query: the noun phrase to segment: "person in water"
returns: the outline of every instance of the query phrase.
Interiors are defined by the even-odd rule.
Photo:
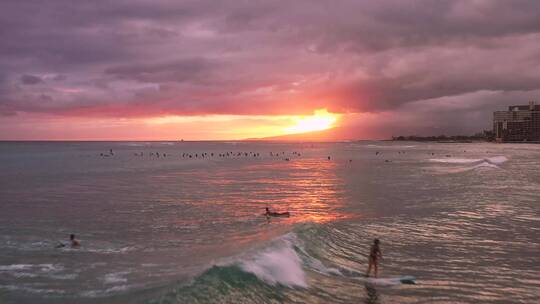
[[[79,247],[80,245],[80,241],[76,239],[74,234],[70,234],[70,239],[71,247]]]
[[[376,278],[378,275],[378,263],[379,259],[382,259],[382,253],[379,246],[380,242],[379,239],[374,239],[373,245],[371,247],[369,257],[369,263],[368,268],[365,276],[369,276],[371,272],[371,269],[374,268],[374,274]]]
[[[76,239],[74,234],[70,234],[70,244],[72,248],[76,248],[80,246],[80,241]],[[60,242],[56,247],[57,248],[61,248],[66,247],[66,244]]]
[[[287,211],[288,212],[280,212],[270,211],[268,207],[266,207],[265,210],[266,210],[264,214],[266,217],[275,216],[284,216],[289,217],[290,215],[291,214]]]

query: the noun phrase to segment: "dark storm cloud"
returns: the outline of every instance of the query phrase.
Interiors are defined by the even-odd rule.
[[[529,92],[533,100],[540,85],[540,1],[511,1],[482,0],[452,1],[138,1],[103,1],[79,2],[61,1],[3,1],[0,5],[0,67],[5,76],[0,81],[0,109],[3,113],[42,112],[70,115],[134,116],[164,114],[257,114],[306,113],[317,107],[343,112],[379,112],[411,110],[408,105],[429,100],[442,106],[450,99],[485,91],[502,96],[509,92]],[[505,98],[491,98],[492,102],[482,103],[482,111],[489,111],[499,106]],[[30,86],[33,80],[27,77],[38,77],[40,86]],[[49,96],[45,105],[41,96]]]
[[[145,64],[125,65],[112,67],[105,70],[105,73],[121,79],[129,79],[144,82],[152,82],[156,83],[165,82],[181,82],[195,80],[209,73],[211,69],[217,68],[217,63],[212,63],[203,58],[189,58],[172,62],[149,64]]]

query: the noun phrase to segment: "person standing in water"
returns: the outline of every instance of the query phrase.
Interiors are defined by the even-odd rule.
[[[373,245],[371,247],[369,257],[369,263],[368,268],[366,274],[367,277],[369,277],[372,268],[374,268],[374,274],[376,278],[378,275],[378,263],[379,259],[382,259],[382,253],[379,246],[380,242],[379,239],[374,239]]]

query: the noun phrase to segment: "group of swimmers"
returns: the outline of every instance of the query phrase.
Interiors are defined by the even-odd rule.
[[[243,151],[239,152],[227,151],[229,152],[217,153],[209,153],[205,152],[197,153],[185,153],[185,152],[180,155],[183,158],[190,158],[188,159],[197,158],[214,158],[212,157],[226,158],[251,157],[258,158],[262,155],[258,152],[247,152]],[[147,152],[148,156],[157,158],[171,156],[171,154],[162,153],[158,152]],[[282,151],[283,152],[269,152],[269,157],[282,157],[286,155],[286,152]],[[111,148],[109,153],[100,153],[100,157],[109,157],[114,155],[114,154]],[[133,153],[133,155],[138,157],[142,157],[146,154],[142,151]],[[301,153],[294,151],[290,153],[293,156],[300,157]],[[283,159],[289,162],[290,158],[288,157]]]
[[[254,157],[256,158],[261,157],[261,154],[257,152],[238,152],[228,151],[230,152],[216,153],[208,153],[204,152],[200,153],[182,153],[180,157],[189,159],[196,158],[212,158],[216,156],[220,158],[243,157]],[[170,154],[163,153],[157,152],[150,152],[148,155],[152,157],[157,157],[157,158],[170,156]],[[283,151],[281,152],[269,152],[269,156],[274,158],[279,157],[283,157],[288,154]],[[109,153],[100,153],[100,156],[105,157],[113,156],[114,154],[111,148]],[[290,152],[291,156],[301,157],[302,154],[296,151]],[[133,154],[136,156],[143,157],[145,152],[137,152]],[[290,157],[286,157],[282,159],[285,161],[289,161],[292,159]],[[382,153],[376,150],[375,155],[382,155]],[[332,160],[332,156],[326,156],[327,160]],[[405,153],[405,151],[398,151],[398,154]],[[351,163],[353,159],[349,159],[348,162]],[[385,160],[385,162],[390,162],[390,160]]]
[[[214,154],[213,152],[209,153],[204,152],[200,153],[182,153],[181,156],[183,158],[208,158],[216,156],[221,158],[236,157],[259,157],[262,155],[257,152],[234,152],[231,151],[227,152]],[[165,153],[154,152],[150,152],[148,156],[154,156],[158,158],[161,157],[165,157],[169,156]],[[137,152],[133,154],[136,156],[143,157],[145,152]],[[280,154],[270,152],[270,156],[276,156]],[[297,152],[293,152],[293,155],[301,156],[300,155],[295,153]],[[104,154],[102,153],[99,155],[104,156]]]

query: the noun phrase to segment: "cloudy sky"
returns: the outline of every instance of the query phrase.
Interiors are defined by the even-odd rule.
[[[235,139],[286,134],[297,121],[321,109],[333,114],[343,137],[358,139],[383,138],[399,134],[470,134],[490,127],[492,112],[513,104],[525,104],[530,100],[540,101],[540,1],[501,0],[431,1],[314,1],[203,1],[143,1],[1,0],[0,8],[0,139]]]

